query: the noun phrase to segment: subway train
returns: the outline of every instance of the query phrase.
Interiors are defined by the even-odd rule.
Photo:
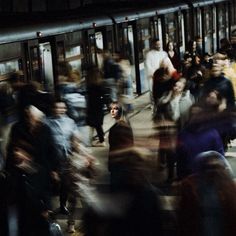
[[[62,61],[68,62],[72,68],[78,70],[84,76],[89,65],[94,64],[101,66],[102,50],[108,50],[113,53],[119,51],[129,58],[132,68],[132,75],[136,94],[142,94],[148,90],[147,82],[144,65],[145,55],[149,49],[151,40],[158,37],[162,42],[164,48],[168,41],[174,41],[180,56],[182,57],[187,48],[188,42],[192,39],[197,40],[203,52],[214,53],[219,49],[221,37],[236,40],[236,0],[208,0],[180,1],[166,0],[152,6],[135,6],[114,8],[110,6],[94,9],[84,9],[76,11],[66,12],[62,14],[51,13],[46,15],[38,14],[2,15],[2,22],[8,22],[0,27],[0,81],[6,80],[17,74],[20,79],[27,81],[37,81],[41,83],[45,90],[53,91],[57,82],[58,64]]]

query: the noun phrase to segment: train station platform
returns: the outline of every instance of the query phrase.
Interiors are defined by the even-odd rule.
[[[133,130],[135,139],[135,143],[137,146],[146,148],[157,153],[158,141],[154,139],[152,135],[154,131],[152,119],[152,111],[150,108],[149,92],[134,98],[134,112],[128,114],[129,120]],[[107,145],[104,147],[91,147],[90,149],[92,154],[96,160],[96,166],[98,173],[95,180],[93,180],[91,184],[101,195],[105,197],[109,196],[109,186],[110,176],[107,167],[108,154],[109,146],[107,142],[107,137],[110,128],[114,122],[109,113],[104,116],[104,126],[103,126],[106,136],[105,140]],[[175,235],[174,233],[176,225],[173,217],[177,205],[178,197],[174,191],[168,191],[175,186],[168,186],[164,183],[167,176],[166,168],[162,170],[158,169],[158,171],[154,164],[153,169],[155,173],[153,176],[157,181],[156,185],[161,191],[159,198],[161,202],[163,217],[165,221],[164,227],[166,228],[167,235]],[[236,172],[236,140],[234,140],[225,155],[232,167],[235,174]],[[79,228],[84,207],[82,201],[79,201],[76,210],[76,226],[75,224],[76,232],[72,236],[81,236],[80,230]],[[56,221],[60,224],[65,235],[72,235],[66,233],[67,223],[67,216],[63,215],[56,215]],[[55,203],[55,208],[58,207],[58,199],[55,198],[54,205]]]

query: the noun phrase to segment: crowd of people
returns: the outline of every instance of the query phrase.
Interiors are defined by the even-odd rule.
[[[68,63],[58,63],[58,83],[54,93],[45,92],[37,82],[25,83],[15,75],[13,79],[0,83],[0,145],[0,182],[2,189],[0,196],[0,234],[25,236],[50,235],[50,223],[57,213],[68,215],[68,233],[74,233],[76,216],[75,211],[78,198],[85,203],[80,232],[87,236],[114,235],[165,235],[161,210],[161,204],[157,197],[162,193],[153,182],[152,176],[153,166],[151,162],[153,153],[146,148],[136,148],[132,124],[127,117],[127,113],[133,110],[132,101],[133,97],[130,61],[117,52],[113,57],[108,51],[103,51],[102,69],[95,66],[88,67],[85,82],[77,71],[72,70]],[[233,172],[225,156],[228,145],[232,139],[236,139],[235,88],[236,73],[233,50],[226,39],[221,39],[221,49],[214,55],[203,54],[195,41],[190,41],[188,50],[181,61],[173,42],[168,42],[166,52],[162,48],[162,42],[158,39],[154,39],[150,50],[146,55],[145,68],[150,91],[150,100],[152,116],[155,132],[154,138],[159,140],[157,147],[158,156],[154,166],[156,172],[167,165],[167,184],[177,183],[177,193],[180,197],[177,214],[177,230],[180,235],[231,235],[236,231],[233,221],[236,212],[235,197],[236,187],[233,180]],[[91,180],[96,178],[96,156],[92,155],[89,147],[105,147],[109,145],[109,151],[107,161],[107,169],[110,174],[110,192],[109,199],[100,195],[91,185]],[[114,122],[109,131],[108,141],[105,140],[103,126],[104,112],[107,108]],[[54,194],[59,196],[59,209],[52,209],[51,200]],[[83,129],[85,125],[89,126],[89,133]],[[94,140],[94,129],[98,138]]]

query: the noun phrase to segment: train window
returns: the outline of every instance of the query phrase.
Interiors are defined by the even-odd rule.
[[[196,31],[195,35],[199,35],[197,36],[202,37],[202,22],[201,9],[199,8],[197,8],[196,13]]]
[[[158,38],[159,36],[159,30],[158,23],[158,19],[153,18],[150,22],[150,31],[151,39]]]
[[[166,40],[165,45],[169,42],[167,41],[178,42],[176,35],[177,30],[176,27],[176,21],[175,14],[173,13],[169,14],[168,13],[165,17],[166,23],[165,21],[166,25],[165,23],[166,29],[165,27],[166,33]]]
[[[38,46],[33,46],[28,50],[30,50],[31,66],[31,78],[34,82],[35,81],[41,82],[41,75],[39,58],[39,50]]]
[[[107,49],[111,52],[114,51],[113,44],[113,35],[112,30],[108,30],[106,33],[107,41],[107,46],[106,44]]]
[[[12,58],[16,58],[21,57],[22,53],[21,48],[22,50],[21,45],[21,43],[11,43],[9,44],[1,44],[0,47],[0,61],[7,61]]]
[[[54,79],[53,72],[52,53],[51,46],[50,42],[44,42],[39,44],[40,57],[41,67],[41,81],[40,81],[44,86],[44,88],[48,91],[53,91],[54,87]]]
[[[219,5],[218,10],[218,25],[219,35],[219,39],[225,38],[226,36],[226,21],[225,6],[223,5]]]
[[[205,27],[204,31],[205,35],[205,52],[207,52],[211,54],[213,53],[213,12],[211,7],[205,7],[204,10],[205,11],[204,18]]]
[[[58,62],[63,61],[65,61],[65,55],[64,42],[63,41],[59,41],[58,43],[57,41],[57,58]]]
[[[104,49],[103,42],[103,37],[102,32],[96,32],[95,35],[96,47],[100,49]]]
[[[140,20],[139,23],[138,27],[139,29],[138,35],[139,47],[139,59],[140,61],[144,60],[144,58],[147,52],[150,48],[150,34],[149,19],[142,19],[144,20]]]
[[[72,67],[72,69],[79,70],[81,72],[82,57],[81,46],[76,46],[72,47],[66,48],[65,57],[66,55],[66,60]]]
[[[7,78],[10,73],[17,72],[20,70],[19,59],[15,59],[8,61],[0,62],[0,80],[7,79]]]
[[[89,51],[90,63],[94,65],[97,65],[96,48],[96,45],[95,34],[89,34]]]
[[[131,64],[135,63],[134,62],[134,41],[133,30],[133,26],[131,25],[120,25],[118,34],[119,46],[120,51],[124,56],[128,58]]]
[[[191,21],[192,23],[191,16],[192,18],[191,13],[190,11],[185,11],[185,21],[184,19],[185,24],[185,28],[190,30],[185,30],[185,39],[186,41],[184,42],[190,42],[188,41],[192,40],[192,33],[191,29],[192,29]]]
[[[95,33],[96,47],[96,52],[97,62],[98,68],[102,69],[100,68],[102,68],[103,60],[103,55],[102,53],[104,48],[103,41],[103,36],[102,32],[97,32]]]
[[[232,2],[231,3],[229,9],[231,9],[231,25],[234,26],[236,25],[236,1]]]
[[[184,53],[185,51],[185,39],[184,22],[184,17],[182,13],[183,12],[178,12],[178,40],[177,45],[176,45],[179,50],[180,56],[181,58]]]

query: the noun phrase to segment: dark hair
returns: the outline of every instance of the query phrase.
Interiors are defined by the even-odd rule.
[[[62,61],[64,62],[59,62],[58,65],[58,75],[69,76],[72,69],[69,63],[67,62]]]

